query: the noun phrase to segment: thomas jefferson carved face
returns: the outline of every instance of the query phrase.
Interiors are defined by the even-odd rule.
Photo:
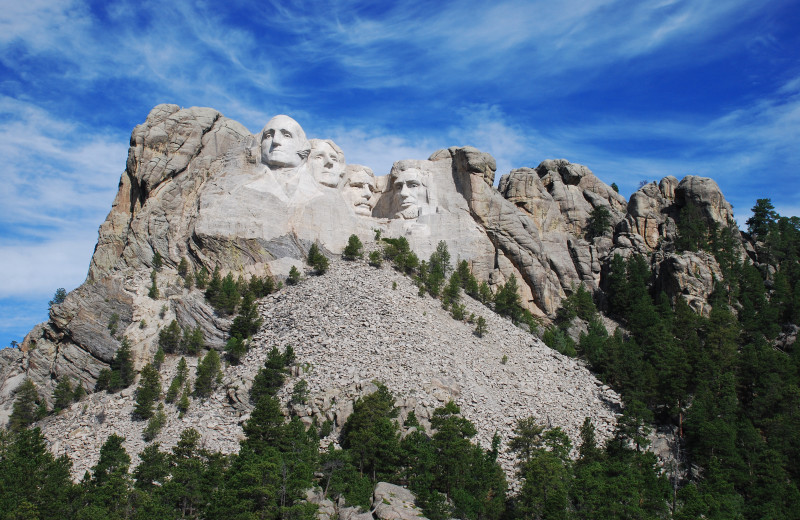
[[[352,206],[356,214],[362,216],[370,216],[375,203],[373,196],[375,189],[375,177],[365,168],[360,168],[354,170],[348,174],[347,181],[343,188],[342,195]]]
[[[279,115],[272,118],[267,124],[262,131],[261,158],[263,163],[267,165],[272,169],[281,168],[295,168],[301,165],[308,156],[310,145],[300,125],[293,119],[284,115]]]
[[[395,218],[413,219],[419,216],[422,206],[427,204],[427,189],[423,182],[423,174],[419,169],[411,168],[400,172],[393,178],[393,189],[395,193],[398,206]]]
[[[311,142],[312,146],[309,158],[309,162],[315,179],[321,184],[330,187],[337,187],[344,171],[344,158],[341,149],[337,150],[332,143],[324,140],[313,139]]]

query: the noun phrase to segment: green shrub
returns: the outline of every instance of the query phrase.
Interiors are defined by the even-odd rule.
[[[309,394],[308,387],[308,383],[304,379],[300,379],[294,385],[290,400],[290,404],[306,404]]]
[[[158,370],[151,364],[149,363],[143,367],[138,387],[136,393],[136,404],[133,411],[133,415],[139,419],[149,419],[153,414],[153,405],[159,397],[161,390],[161,385]]]
[[[246,354],[247,350],[245,341],[239,336],[233,336],[227,342],[225,348],[225,352],[229,362],[233,365],[239,365],[241,358]]]
[[[186,277],[189,271],[189,265],[187,259],[184,257],[182,257],[180,262],[177,268],[178,275],[182,277]]]
[[[376,267],[380,267],[382,264],[382,256],[380,252],[376,250],[371,251],[368,257],[369,265]]]
[[[69,379],[65,377],[59,381],[53,392],[53,399],[54,405],[53,412],[56,413],[68,407],[73,400],[74,395],[72,387]]]
[[[477,319],[476,324],[475,333],[478,337],[482,337],[487,331],[487,324],[485,319],[480,315]]]
[[[107,327],[111,336],[115,336],[117,332],[119,323],[120,317],[118,313],[114,312],[109,319]]]
[[[196,376],[194,384],[194,396],[200,398],[206,398],[210,396],[213,391],[221,381],[222,376],[220,356],[215,350],[211,349],[207,353],[199,362],[196,371]]]
[[[178,352],[181,344],[181,329],[176,319],[172,321],[167,327],[160,330],[158,343],[159,347],[166,353],[173,354]]]
[[[349,238],[347,246],[343,249],[343,257],[347,260],[352,260],[363,257],[362,248],[363,250],[363,245],[357,235],[353,234]]]
[[[296,285],[300,280],[301,275],[299,271],[296,266],[292,266],[289,273],[287,280],[287,284],[292,285]]]
[[[320,275],[326,273],[329,267],[329,260],[320,250],[317,244],[315,242],[309,250],[307,260],[308,265],[314,269],[315,274]]]
[[[151,273],[151,285],[148,292],[148,296],[152,299],[158,299],[160,295],[159,292],[156,279],[157,275],[156,268]]]
[[[164,408],[163,403],[160,403],[156,411],[149,419],[146,427],[143,432],[143,439],[148,442],[152,441],[166,424],[167,418]]]

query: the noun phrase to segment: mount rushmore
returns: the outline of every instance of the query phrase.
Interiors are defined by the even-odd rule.
[[[645,254],[649,258],[654,279],[672,298],[682,297],[702,313],[720,268],[709,254],[674,251],[678,211],[691,201],[707,225],[734,226],[731,208],[712,179],[689,176],[680,181],[671,176],[644,186],[627,201],[585,167],[559,158],[504,174],[495,188],[496,163],[492,156],[469,146],[440,149],[425,159],[398,160],[386,175],[376,175],[369,167],[346,163],[344,151],[329,139],[308,139],[300,124],[286,115],[275,116],[256,135],[213,109],[160,104],[132,132],[126,166],[111,210],[101,227],[86,281],[50,310],[50,320],[33,328],[19,348],[0,351],[0,423],[9,415],[15,388],[28,376],[48,395],[59,378],[70,377],[90,390],[119,347],[122,334],[128,338],[139,367],[152,357],[162,303],[146,296],[155,254],[162,257],[167,275],[186,258],[194,271],[216,269],[243,275],[285,277],[293,266],[301,267],[312,243],[330,257],[339,255],[353,233],[368,243],[379,230],[384,237],[405,237],[420,258],[427,258],[444,240],[454,260],[466,260],[475,276],[495,288],[513,276],[520,282],[522,304],[544,322],[553,318],[563,299],[581,285],[594,292],[602,288],[605,271],[613,255]],[[165,283],[162,297],[181,326],[201,328],[206,346],[222,350],[230,322],[215,314],[199,292],[183,294],[178,284]],[[610,224],[604,233],[586,233],[593,210],[606,208]],[[120,334],[112,335],[107,324],[111,315],[118,316]]]

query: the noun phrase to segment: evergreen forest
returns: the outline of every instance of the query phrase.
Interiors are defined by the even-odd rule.
[[[452,401],[434,411],[428,433],[412,412],[401,421],[392,390],[375,381],[375,391],[357,400],[335,444],[319,445],[333,430],[329,422],[306,427],[297,417],[286,418],[276,397],[296,360],[291,347],[272,348],[250,391],[253,409],[237,454],[225,455],[204,450],[195,429],[184,430],[176,446],[167,451],[157,443],[148,444],[135,468],[118,435],[111,436],[101,448],[99,462],[76,484],[70,478],[71,460],[49,454],[41,430],[29,426],[48,412],[32,383],[19,388],[9,429],[0,431],[0,519],[180,519],[314,519],[317,507],[307,501],[307,489],[315,487],[324,498],[369,510],[373,487],[381,480],[409,487],[427,518],[434,520],[567,519],[800,519],[800,345],[787,341],[800,323],[800,218],[778,216],[768,199],[759,199],[747,224],[751,261],[744,261],[731,227],[705,228],[689,208],[679,216],[676,251],[704,251],[714,256],[721,270],[706,313],[696,313],[681,297],[672,301],[659,289],[647,257],[614,257],[603,277],[603,293],[594,294],[578,286],[565,301],[554,324],[544,329],[520,304],[513,276],[494,293],[473,278],[464,262],[453,268],[443,242],[428,261],[420,261],[404,239],[385,239],[382,258],[370,256],[372,266],[386,259],[416,280],[422,296],[437,296],[456,319],[476,323],[476,335],[490,334],[475,316],[465,316],[460,301],[462,291],[541,337],[552,349],[583,359],[593,372],[623,396],[624,406],[614,437],[601,446],[590,419],[585,420],[575,447],[565,433],[529,418],[518,420],[508,447],[518,458],[512,486],[498,463],[499,437],[489,446],[474,444],[475,427]],[[205,291],[220,313],[239,314],[226,351],[227,362],[237,364],[259,322],[253,300],[275,290],[271,280],[237,281],[215,272]],[[162,330],[159,353],[141,373],[135,414],[156,424],[163,407],[157,370],[165,355],[200,354],[198,332],[180,329],[177,323]],[[201,359],[192,390],[185,363],[166,393],[166,402],[206,398],[219,382],[220,358],[212,349]],[[134,382],[129,349],[124,347],[95,390],[115,391]],[[675,451],[663,464],[647,447],[652,429],[669,434]],[[83,394],[64,385],[55,401],[63,408]],[[291,392],[294,403],[307,398],[301,379]],[[621,324],[611,334],[599,311]],[[324,274],[328,263],[315,257],[315,274]],[[579,321],[586,329],[576,339],[570,330]],[[353,244],[349,259],[360,257],[360,244]]]

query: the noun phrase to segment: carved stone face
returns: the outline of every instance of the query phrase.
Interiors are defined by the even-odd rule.
[[[355,171],[349,175],[347,182],[343,188],[342,195],[353,207],[356,214],[363,216],[370,216],[375,203],[373,196],[375,189],[375,178],[362,169]]]
[[[329,187],[337,187],[344,170],[344,160],[340,153],[335,150],[328,142],[312,140],[313,146],[309,158],[309,163],[315,179],[319,183]]]
[[[303,130],[295,120],[285,115],[279,115],[272,118],[267,124],[262,131],[261,158],[263,163],[273,168],[293,168],[301,165],[307,156],[307,152],[310,147]]]
[[[417,169],[409,169],[400,172],[394,179],[393,184],[393,189],[395,193],[398,206],[395,218],[413,219],[418,217],[422,206],[427,203],[427,189],[422,181],[423,175],[421,171]]]

